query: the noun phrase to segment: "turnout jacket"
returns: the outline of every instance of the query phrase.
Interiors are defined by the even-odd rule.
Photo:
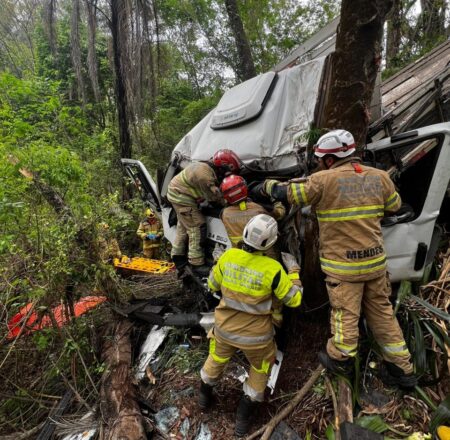
[[[236,248],[241,241],[244,228],[250,219],[257,215],[262,214],[270,215],[262,206],[254,202],[247,200],[248,201],[243,201],[238,204],[229,206],[223,209],[221,215],[221,219],[224,225],[233,248]]]
[[[315,206],[320,232],[320,261],[323,272],[342,281],[363,281],[376,278],[384,273],[386,268],[386,257],[381,229],[380,221],[386,212],[395,212],[401,207],[401,200],[388,174],[384,171],[362,165],[358,158],[347,158],[337,162],[329,169],[312,174],[305,182],[291,182],[288,186],[287,196],[289,203],[299,205],[311,205]],[[269,195],[277,181],[266,181],[265,188]]]
[[[148,219],[146,219],[140,223],[137,231],[137,235],[143,240],[143,250],[158,247],[160,246],[160,238],[162,237],[163,233],[162,227],[160,221],[156,218],[155,218],[149,222]],[[150,240],[146,239],[147,234],[154,234],[158,237],[154,240]]]
[[[223,253],[213,268],[208,279],[208,285],[211,290],[216,292],[220,290],[222,294],[221,300],[215,311],[215,323],[214,334],[235,346],[264,345],[272,340],[274,333],[271,315],[272,300],[276,297],[289,307],[299,307],[302,297],[302,289],[298,286],[293,284],[279,262],[263,255],[258,252],[250,253],[240,249],[232,248]]]
[[[211,166],[204,162],[194,162],[189,165],[172,179],[168,187],[167,197],[170,202],[186,206],[196,206],[201,202],[205,200],[212,202],[217,202],[223,204],[222,194],[219,189],[216,174]]]

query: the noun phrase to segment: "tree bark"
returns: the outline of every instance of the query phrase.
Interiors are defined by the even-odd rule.
[[[131,158],[132,150],[132,145],[129,127],[128,108],[128,103],[125,80],[126,68],[126,63],[123,62],[126,55],[127,35],[128,36],[126,19],[127,9],[125,4],[126,0],[110,0],[111,14],[111,29],[113,44],[113,52],[115,76],[115,86],[116,102],[118,114],[119,142],[121,158]]]
[[[393,0],[343,0],[341,6],[341,21],[337,32],[336,49],[332,57],[332,67],[330,92],[325,106],[323,128],[333,129],[344,128],[352,133],[358,146],[363,145],[366,138],[370,117],[369,110],[376,78],[381,62],[381,50],[384,21],[393,4]]]
[[[402,34],[402,24],[403,20],[402,15],[402,6],[403,0],[393,0],[393,7],[389,15],[389,19],[387,21],[386,55],[386,68],[397,67],[397,58],[399,54]]]
[[[143,440],[147,439],[143,424],[143,418],[136,400],[136,391],[130,376],[131,362],[131,345],[129,336],[132,325],[127,321],[119,321],[113,324],[112,337],[105,338],[102,353],[102,357],[107,366],[107,372],[103,378],[100,394],[100,409],[102,417],[103,427],[101,431],[100,440],[114,440],[118,439],[137,440]]]
[[[238,9],[237,0],[225,0],[226,8],[229,19],[230,26],[234,35],[238,57],[238,64],[236,68],[237,73],[240,80],[244,81],[256,76],[256,70],[254,64],[249,42],[246,34],[243,25]]]
[[[392,0],[342,0],[340,17],[341,21],[337,32],[336,49],[332,56],[332,68],[327,101],[325,107],[320,128],[333,129],[343,128],[351,132],[355,138],[357,145],[364,145],[370,119],[369,110],[377,74],[381,61],[381,46],[384,21],[392,5]],[[318,243],[319,227],[316,217],[312,215],[307,220],[305,239],[305,261],[303,275],[303,282],[305,286],[305,302],[315,308],[328,299],[324,281],[324,276],[320,268]]]
[[[70,36],[71,44],[71,53],[72,63],[75,74],[77,86],[77,96],[82,102],[84,106],[86,103],[86,99],[82,69],[81,53],[80,44],[79,28],[80,12],[80,7],[79,0],[72,0],[71,27],[71,32]]]
[[[48,0],[44,12],[44,18],[45,28],[51,53],[55,58],[57,53],[56,35],[55,22],[55,18],[56,0]]]
[[[98,77],[98,64],[95,45],[96,41],[96,27],[97,23],[96,18],[96,0],[85,0],[86,9],[88,21],[88,67],[89,75],[95,100],[98,104],[101,100],[100,91]]]

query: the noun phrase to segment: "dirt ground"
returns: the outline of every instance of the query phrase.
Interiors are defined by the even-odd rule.
[[[177,348],[175,351],[184,350],[183,355],[176,354],[174,363],[169,362],[155,385],[140,386],[142,397],[156,411],[168,406],[176,406],[182,415],[169,432],[171,438],[184,439],[178,432],[183,419],[188,417],[190,422],[189,439],[195,439],[202,423],[206,423],[210,429],[212,440],[233,439],[235,413],[242,390],[242,385],[237,378],[244,368],[248,367],[244,358],[236,355],[229,364],[223,377],[215,391],[215,401],[213,407],[205,413],[200,410],[197,403],[197,395],[199,383],[199,371],[207,355],[207,342],[204,334],[199,333],[192,335],[187,331],[184,337],[190,348]],[[328,337],[328,317],[326,309],[317,313],[297,315],[288,320],[289,329],[295,336],[288,341],[276,389],[273,395],[266,394],[266,402],[259,407],[250,432],[254,431],[266,423],[289,402],[295,393],[302,387],[318,364],[317,353],[324,348]],[[406,434],[418,431],[426,431],[430,417],[428,408],[422,401],[412,396],[384,389],[380,381],[370,373],[364,380],[364,385],[370,389],[369,394],[376,390],[380,391],[387,404],[381,408],[377,407],[365,400],[356,405],[355,415],[368,415],[381,414],[384,420],[396,429]],[[309,393],[285,421],[301,438],[324,439],[327,426],[333,421],[334,413],[331,397],[326,388],[322,377]],[[389,438],[402,438],[392,434]],[[157,434],[154,438],[166,438]],[[432,396],[434,391],[429,390]]]

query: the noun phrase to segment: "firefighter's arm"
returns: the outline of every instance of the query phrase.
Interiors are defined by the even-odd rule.
[[[272,284],[272,288],[274,293],[276,297],[282,301],[286,306],[294,308],[300,306],[302,298],[302,288],[299,286],[294,284],[288,276],[284,270],[285,269],[280,268],[280,270],[275,276]]]
[[[383,188],[384,192],[384,211],[389,213],[393,213],[399,210],[401,206],[402,202],[400,196],[396,190],[393,182],[386,173],[384,176]]]
[[[276,201],[273,206],[273,208],[271,212],[271,214],[275,220],[279,221],[285,217],[286,213],[286,209],[282,202],[280,201]]]
[[[300,266],[296,259],[293,255],[289,253],[281,252],[281,256],[283,263],[286,268],[289,280],[290,279],[293,284],[298,286],[302,289],[302,283],[301,283],[299,274],[300,272]]]
[[[220,290],[222,282],[223,276],[222,277],[221,263],[220,258],[217,263],[212,269],[209,275],[208,280],[208,287],[211,291],[216,292]]]
[[[222,194],[218,186],[215,174],[211,169],[209,175],[203,175],[199,176],[198,182],[199,188],[205,199],[211,202],[216,202],[223,205],[224,203]]]
[[[309,178],[302,182],[291,182],[281,183],[275,180],[266,180],[264,183],[264,191],[272,198],[283,202],[287,202],[292,205],[296,205],[305,206],[317,203],[320,199],[322,194],[322,186],[319,180],[313,175],[309,177]]]
[[[157,234],[156,234],[158,238],[161,238],[163,235],[163,228],[161,222],[158,221],[158,227]]]
[[[147,232],[145,231],[143,223],[141,222],[137,231],[137,235],[143,240],[146,238],[147,234]]]

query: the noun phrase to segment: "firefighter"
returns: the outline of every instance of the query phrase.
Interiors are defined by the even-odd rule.
[[[279,201],[275,201],[273,209],[270,214],[264,207],[248,199],[248,188],[245,180],[240,176],[234,175],[226,176],[219,187],[228,206],[224,208],[221,214],[221,219],[224,225],[233,248],[238,247],[242,240],[242,235],[246,225],[251,218],[259,214],[269,214],[278,221],[284,217],[286,212],[283,203]],[[274,298],[272,306],[272,314],[273,322],[276,327],[280,328],[282,324],[282,310],[283,306],[282,302]],[[279,261],[280,259],[280,253],[276,246],[271,246],[264,254]],[[298,272],[290,276],[298,276]]]
[[[276,220],[265,214],[260,214],[250,219],[243,232],[243,249],[231,248],[221,256],[211,272],[207,283],[212,292],[221,291],[222,297],[215,311],[215,325],[208,335],[210,339],[209,355],[200,373],[201,379],[199,398],[199,405],[202,410],[210,407],[214,387],[217,383],[227,363],[238,348],[242,351],[251,365],[248,377],[243,386],[243,392],[237,410],[235,432],[238,436],[246,435],[250,425],[250,417],[256,410],[259,402],[264,401],[264,392],[268,379],[269,371],[275,359],[276,347],[271,316],[271,306],[274,296],[290,307],[299,307],[302,297],[302,288],[291,281],[279,262],[262,254],[276,243],[278,230]]]
[[[226,176],[221,184],[220,189],[225,200],[228,206],[224,208],[221,214],[221,219],[226,229],[229,238],[233,247],[237,247],[242,240],[242,234],[246,225],[251,218],[259,214],[269,214],[277,220],[281,220],[285,215],[285,208],[282,202],[278,201],[275,202],[273,209],[270,213],[262,206],[248,199],[248,188],[245,180],[240,176],[234,175]],[[271,257],[276,258],[273,252]],[[268,250],[269,254],[273,247]]]
[[[160,245],[161,237],[163,236],[163,232],[161,223],[154,213],[152,209],[148,208],[145,213],[146,213],[146,218],[140,223],[137,231],[137,235],[142,239],[143,245],[143,253],[146,258],[155,259],[159,259]]]
[[[241,163],[238,157],[232,150],[219,150],[214,155],[211,161],[205,162],[194,162],[189,165],[181,172],[173,178],[169,185],[167,196],[176,212],[178,220],[175,239],[173,244],[171,256],[177,268],[181,269],[186,263],[186,244],[188,244],[187,254],[188,260],[195,272],[202,276],[207,276],[209,272],[209,267],[205,265],[204,247],[206,242],[206,220],[200,209],[200,205],[209,202],[217,203],[223,205],[223,199],[218,186],[218,180],[223,178],[227,173],[239,173]]]
[[[103,222],[98,224],[98,229],[97,242],[98,246],[99,256],[102,262],[106,264],[111,263],[114,258],[121,258],[122,254],[119,245],[117,241],[111,234],[109,224]]]
[[[315,147],[315,153],[323,170],[311,175],[304,183],[292,182],[286,185],[270,179],[264,183],[263,191],[276,199],[301,206],[313,205],[316,209],[320,233],[320,261],[322,270],[326,275],[326,283],[331,305],[331,327],[332,337],[328,340],[326,351],[319,353],[319,361],[331,372],[350,375],[354,372],[354,362],[358,346],[358,322],[362,311],[375,338],[382,350],[384,360],[380,373],[386,383],[407,389],[415,387],[417,381],[410,359],[410,354],[389,299],[391,288],[386,269],[386,257],[380,223],[383,214],[397,211],[401,205],[401,199],[387,173],[361,164],[359,158],[355,157],[356,146],[352,134],[344,130],[333,130],[321,137]]]

